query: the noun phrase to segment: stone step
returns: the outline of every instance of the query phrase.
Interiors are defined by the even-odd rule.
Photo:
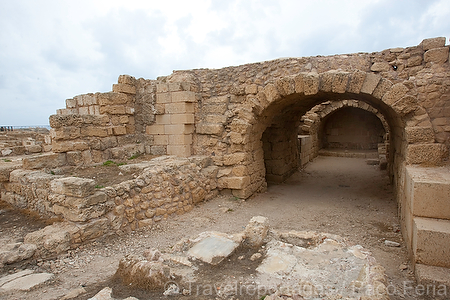
[[[416,264],[421,264],[446,268],[450,268],[450,220],[437,219],[417,217],[414,217],[413,222],[413,229],[412,244],[414,260]]]
[[[446,268],[417,264],[415,267],[415,274],[418,284],[418,290],[421,294],[429,297],[432,299],[448,299],[450,291],[450,269]]]
[[[411,203],[407,203],[411,209],[411,212],[414,216],[441,219],[450,219],[450,173],[448,168],[426,168],[414,166],[408,166],[406,169],[406,198]]]

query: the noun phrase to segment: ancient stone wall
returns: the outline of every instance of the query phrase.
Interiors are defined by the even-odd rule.
[[[35,211],[48,219],[58,219],[70,222],[72,246],[108,233],[121,231],[126,232],[150,225],[174,214],[182,214],[192,209],[195,204],[205,201],[217,196],[217,167],[212,165],[211,159],[205,157],[193,156],[188,159],[164,156],[144,163],[122,165],[123,170],[132,170],[137,174],[135,179],[106,187],[98,187],[93,179],[55,175],[40,171],[19,169],[11,171],[9,181],[4,183],[4,187],[1,192],[1,199],[18,208]]]

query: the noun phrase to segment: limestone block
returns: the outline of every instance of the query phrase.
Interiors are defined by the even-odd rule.
[[[406,95],[397,101],[393,104],[391,106],[394,110],[396,112],[400,115],[406,115],[413,112],[418,108],[417,99],[416,97],[410,95]],[[381,120],[384,117],[380,117]]]
[[[113,84],[112,91],[118,93],[122,93],[134,95],[136,94],[136,88],[134,85],[128,84],[119,83],[117,84]]]
[[[411,211],[414,216],[444,219],[450,219],[450,175],[446,169],[438,168],[424,168],[412,166],[406,166],[406,185],[407,189],[405,192]]]
[[[171,115],[169,114],[166,114],[162,115],[157,115],[155,121],[156,119],[156,124],[171,124]]]
[[[262,216],[256,216],[251,218],[251,219],[245,228],[244,233],[245,239],[245,243],[254,248],[258,248],[262,245],[264,241],[267,236],[269,230],[269,226],[268,219]]]
[[[382,61],[384,62],[376,62],[372,65],[370,70],[374,72],[385,72],[390,70],[391,68],[391,67],[388,62]]]
[[[427,290],[427,295],[432,297],[436,299],[444,299],[445,296],[448,296],[448,292],[450,287],[450,268],[445,268],[439,267],[420,264],[416,264],[414,270],[415,268],[415,276],[419,284],[425,287],[429,286],[434,288]]]
[[[70,109],[72,108],[76,108],[77,106],[77,100],[75,99],[66,99],[66,108]]]
[[[432,127],[406,127],[405,129],[406,139],[409,144],[422,143],[434,143],[435,141],[434,132]]]
[[[119,75],[118,79],[118,83],[124,84],[128,84],[131,85],[135,84],[136,79],[132,76],[124,74],[123,75]]]
[[[54,204],[52,208],[53,212],[57,215],[62,217],[64,220],[76,222],[85,222],[92,219],[97,218],[105,214],[105,207],[102,205],[89,207],[84,209],[76,207],[77,208],[70,208],[58,204]]]
[[[149,134],[164,134],[165,132],[164,128],[165,129],[164,125],[160,124],[154,124],[146,127],[146,133]]]
[[[41,155],[33,157],[28,157],[23,159],[23,163],[22,165],[24,169],[39,169],[48,168],[50,169],[63,166],[66,164],[66,157],[65,153],[46,153]]]
[[[157,93],[156,96],[156,103],[158,104],[162,104],[171,103],[172,101],[171,97],[171,93]]]
[[[408,145],[406,153],[406,164],[420,164],[425,163],[433,165],[439,165],[447,153],[447,149],[444,144],[433,143],[431,144],[412,144]]]
[[[194,114],[192,113],[187,114],[187,113],[185,114],[174,114],[170,115],[170,124],[194,124],[195,122]]]
[[[216,265],[220,263],[224,259],[233,253],[235,249],[240,245],[232,240],[218,233],[210,233],[210,236],[203,239],[198,242],[191,247],[188,251],[188,255],[196,258],[200,260],[209,264]]]
[[[133,96],[127,95],[123,93],[112,92],[109,92],[105,93],[96,93],[95,96],[97,99],[98,105],[104,106],[113,105],[117,105],[131,103],[133,100]]]
[[[255,84],[250,84],[245,86],[245,93],[248,94],[257,94],[258,90],[258,86]]]
[[[438,38],[434,38],[424,39],[421,43],[422,47],[425,51],[430,49],[443,47],[445,46],[446,38],[444,37],[436,37]]]
[[[53,141],[52,146],[52,151],[58,153],[72,151],[81,151],[89,149],[89,145],[84,141]]]
[[[87,136],[104,137],[108,136],[108,132],[106,128],[99,127],[95,126],[89,126],[85,127],[80,128],[80,132],[82,136]]]
[[[392,82],[386,79],[382,78],[375,89],[372,94],[375,98],[382,99],[383,96],[392,88],[393,84]]]
[[[401,99],[409,90],[406,86],[401,83],[396,83],[398,84],[393,85],[391,89],[385,93],[383,97],[382,96],[382,101],[388,105],[390,105]]]
[[[295,92],[301,94],[299,93],[304,93],[304,83],[303,79],[304,75],[305,74],[301,73],[294,76],[293,81],[294,79],[294,84]]]
[[[270,103],[274,102],[282,98],[278,91],[277,86],[272,83],[270,83],[265,86],[263,91],[266,97],[266,100]]]
[[[350,73],[346,72],[336,72],[333,77],[332,88],[332,92],[337,93],[345,93],[347,88],[348,83],[350,78]]]
[[[70,140],[75,139],[80,137],[81,133],[81,131],[79,127],[71,126],[64,126],[66,127],[52,128],[50,131],[50,135],[53,140],[58,140],[56,141],[63,140]]]
[[[353,72],[350,77],[348,86],[347,91],[347,92],[359,94],[365,81],[366,76],[366,72],[360,71],[361,70],[356,70],[358,71]]]
[[[369,73],[367,73],[363,84],[361,88],[361,93],[370,94],[372,94],[377,86],[380,80],[381,80],[381,76],[377,74]]]
[[[310,95],[317,94],[319,90],[319,75],[314,73],[308,73],[303,76],[304,92],[305,95]]]
[[[185,134],[189,134],[193,133],[195,129],[194,125],[188,124],[172,124],[168,125],[164,125],[164,133],[169,135],[176,134],[174,135]]]
[[[222,177],[218,179],[218,187],[222,189],[242,189],[250,185],[251,181],[249,176],[245,176],[237,177],[239,176],[235,176],[231,177]]]
[[[320,91],[327,92],[331,92],[332,88],[333,78],[337,71],[333,70],[331,71],[330,71],[323,73],[320,74]]]
[[[47,257],[56,255],[70,249],[72,236],[78,232],[77,226],[71,223],[54,223],[53,225],[47,226],[40,230],[27,234],[24,239],[24,243],[33,244],[37,245],[36,256],[41,257]]]
[[[127,127],[125,126],[114,126],[112,127],[113,131],[113,134],[116,135],[123,135],[127,134]]]
[[[196,102],[196,95],[194,92],[190,91],[174,91],[176,92],[171,92],[171,102],[176,103],[192,102]]]
[[[170,136],[166,135],[155,135],[154,138],[154,143],[152,144],[157,145],[168,145],[169,141],[168,143],[168,137]]]
[[[442,63],[446,62],[449,58],[449,47],[440,47],[442,48],[437,48],[431,49],[425,52],[424,57],[424,61],[427,62]]]
[[[277,88],[277,89],[281,96],[286,96],[294,93],[295,91],[295,87],[293,78],[289,77],[284,77],[277,80],[276,79],[275,85]]]
[[[26,147],[25,145],[25,149],[26,153],[39,153],[43,151],[42,147],[40,146],[42,145],[27,145]]]
[[[437,219],[415,217],[413,221],[413,250],[414,258],[416,263],[449,268],[450,266],[450,221]]]
[[[122,115],[126,114],[126,109],[124,105],[109,105],[105,106],[101,106],[100,109],[100,114],[105,114],[118,115]]]
[[[193,140],[192,138],[192,134],[176,134],[174,135],[169,135],[168,138],[168,144],[175,145],[191,145]],[[156,140],[155,143],[156,145]]]
[[[82,165],[84,162],[82,155],[83,154],[79,151],[70,151],[66,153],[66,157],[67,163],[68,165],[77,166]]]
[[[67,177],[53,180],[50,185],[52,192],[63,195],[78,197],[86,197],[93,194],[95,190],[95,181],[92,179],[81,178],[75,177]]]
[[[176,103],[169,103],[165,104],[165,112],[171,114],[179,114],[190,113],[194,113],[194,103],[183,102],[180,102]]]
[[[224,161],[224,165],[235,165],[245,161],[247,158],[248,160],[247,153],[240,152],[242,153],[235,153],[226,155],[225,154],[223,159]]]
[[[203,114],[224,115],[225,113],[228,109],[227,103],[209,103],[211,104],[207,104],[202,107],[201,112]]]
[[[5,165],[0,165],[0,182],[8,182],[10,179],[10,173],[14,170],[18,169],[22,166],[21,165],[20,163],[13,163]]]
[[[191,145],[169,145],[171,144],[167,145],[167,155],[174,155],[180,157],[189,157],[192,153]]]
[[[196,133],[199,134],[216,135],[221,136],[224,130],[224,125],[222,124],[213,124],[203,123],[199,123],[197,124],[196,125]]]
[[[423,60],[422,56],[413,56],[407,59],[406,66],[409,67],[419,66],[421,65]]]

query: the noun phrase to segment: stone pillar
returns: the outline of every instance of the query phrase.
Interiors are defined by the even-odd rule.
[[[194,130],[194,104],[196,100],[196,93],[186,89],[186,86],[181,83],[170,83],[166,84],[157,84],[156,105],[159,110],[164,113],[156,115],[156,123],[146,127],[146,133],[154,135],[154,146],[166,147],[166,154],[182,157],[188,157],[192,155],[192,137]]]

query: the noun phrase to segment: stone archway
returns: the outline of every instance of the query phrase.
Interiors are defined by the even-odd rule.
[[[236,144],[235,153],[230,154],[230,159],[237,162],[232,166],[245,168],[247,176],[228,176],[221,179],[223,187],[231,188],[236,196],[245,198],[266,186],[265,176],[266,172],[264,161],[272,160],[269,167],[277,168],[279,179],[285,178],[298,168],[295,139],[296,128],[299,124],[299,118],[316,105],[326,101],[356,100],[369,105],[381,113],[390,127],[390,165],[394,180],[399,180],[403,163],[420,163],[426,161],[440,160],[445,152],[444,146],[434,142],[434,135],[427,112],[417,104],[417,99],[409,93],[410,89],[402,83],[395,84],[377,74],[359,71],[347,72],[333,70],[322,73],[300,73],[296,75],[284,77],[268,83],[256,92],[248,94],[245,102],[240,105],[237,115],[229,125],[231,144]],[[262,134],[268,130],[272,131],[269,135],[279,137],[269,146],[264,146]],[[244,139],[249,142],[242,144]]]

